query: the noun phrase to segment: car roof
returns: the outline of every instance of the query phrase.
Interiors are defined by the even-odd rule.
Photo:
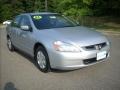
[[[46,12],[37,12],[33,13],[24,13],[19,15],[34,15],[38,14],[42,15],[47,14],[58,14],[58,13]]]

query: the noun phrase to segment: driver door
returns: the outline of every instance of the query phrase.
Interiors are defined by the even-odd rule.
[[[33,53],[32,52],[32,48],[33,42],[34,42],[32,37],[34,36],[32,34],[34,33],[30,31],[26,31],[21,29],[21,31],[19,35],[21,45],[21,49],[29,54]],[[27,26],[31,27],[31,25],[29,17],[27,15],[23,15],[20,23],[20,26]]]

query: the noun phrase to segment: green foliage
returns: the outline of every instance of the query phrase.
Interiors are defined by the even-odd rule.
[[[87,15],[92,16],[93,14],[91,7],[90,9],[89,6],[92,2],[94,0],[63,0],[57,5],[60,7],[57,8],[58,10],[59,11],[66,15],[71,17],[71,16],[76,19],[78,19],[82,16],[89,16]]]
[[[77,20],[82,17],[85,16],[109,16],[107,15],[114,16],[120,16],[120,0],[46,0],[48,1],[47,5],[48,3],[48,11],[52,12],[56,12],[61,13],[65,15],[69,16]],[[11,19],[18,14],[26,12],[38,12],[45,11],[45,0],[0,0],[0,22],[5,21],[3,20]]]
[[[39,12],[42,11],[43,7],[44,9],[43,2],[40,1],[42,0],[35,0],[34,5],[34,10],[35,12]]]
[[[11,5],[7,4],[2,7],[1,8],[1,17],[2,15],[1,19],[3,20],[7,18],[10,18],[11,19],[13,15],[12,16],[13,12],[12,14],[12,9]],[[3,13],[3,11],[4,11],[4,12]]]
[[[94,1],[95,0],[83,0],[83,3],[87,5],[91,5]]]

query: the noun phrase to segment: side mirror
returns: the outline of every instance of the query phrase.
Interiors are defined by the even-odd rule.
[[[29,26],[27,25],[24,25],[20,26],[21,29],[25,31],[31,31],[33,29]]]

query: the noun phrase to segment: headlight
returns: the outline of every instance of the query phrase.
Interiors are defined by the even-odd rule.
[[[55,41],[53,45],[56,51],[67,52],[80,52],[79,48],[76,47],[68,43],[67,43],[60,41],[56,41],[56,43]]]

